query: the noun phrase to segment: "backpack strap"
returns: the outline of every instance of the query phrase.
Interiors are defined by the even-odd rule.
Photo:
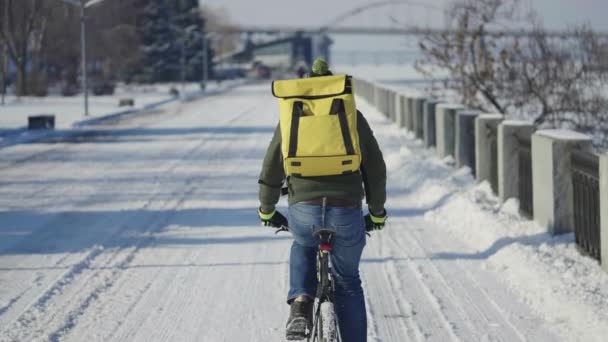
[[[293,105],[290,130],[290,139],[289,144],[288,157],[294,157],[296,156],[298,141],[298,133],[300,118],[303,114],[303,101],[294,101]]]
[[[330,115],[338,115],[340,125],[343,139],[345,148],[348,155],[354,155],[355,153],[349,129],[346,115],[346,111],[343,99],[335,98],[332,102],[330,110]],[[293,122],[292,127],[293,129]]]

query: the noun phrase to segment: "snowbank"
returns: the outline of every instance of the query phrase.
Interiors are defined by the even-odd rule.
[[[561,336],[569,336],[569,340],[592,341],[608,334],[608,275],[603,272],[595,260],[581,255],[576,248],[573,234],[552,237],[531,221],[520,217],[518,212],[519,204],[516,199],[512,199],[501,205],[492,192],[489,183],[485,182],[476,185],[471,180],[460,190],[461,182],[447,182],[443,192],[456,191],[442,206],[426,213],[424,218],[441,224],[451,234],[458,236],[470,246],[472,252],[466,257],[486,259],[485,264],[488,270],[494,271],[520,295],[539,315],[556,326]],[[456,253],[452,257],[463,256]],[[463,170],[458,170],[453,173],[457,174]]]

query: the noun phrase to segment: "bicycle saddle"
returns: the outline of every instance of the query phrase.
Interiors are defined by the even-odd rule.
[[[326,244],[330,244],[333,236],[335,235],[336,231],[332,229],[322,228],[324,229],[319,229],[313,232],[313,236],[318,237],[321,241],[321,243]]]

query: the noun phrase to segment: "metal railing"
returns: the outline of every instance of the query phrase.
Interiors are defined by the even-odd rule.
[[[518,151],[519,159],[518,165],[519,179],[519,193],[520,211],[529,218],[533,218],[533,191],[532,168],[531,141],[526,139],[519,139],[519,153]]]
[[[577,244],[582,253],[586,254],[600,261],[601,256],[600,245],[600,220],[599,197],[599,157],[592,153],[578,150],[574,150],[571,158],[572,172],[573,198],[575,238]]]

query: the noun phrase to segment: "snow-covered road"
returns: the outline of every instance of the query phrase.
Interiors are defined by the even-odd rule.
[[[191,102],[170,104],[164,111],[130,119],[111,127],[102,127],[82,135],[45,143],[19,145],[0,150],[0,341],[282,341],[289,306],[285,305],[290,237],[257,225],[257,178],[264,153],[277,121],[276,104],[267,85],[243,86],[227,94]],[[567,322],[549,322],[485,265],[483,255],[472,254],[464,241],[424,214],[440,207],[454,194],[429,186],[429,179],[451,175],[450,182],[471,183],[468,174],[450,173],[443,163],[411,151],[421,148],[363,102],[358,107],[366,114],[385,154],[389,171],[389,227],[369,238],[361,266],[369,314],[369,341],[576,341],[578,331]]]

